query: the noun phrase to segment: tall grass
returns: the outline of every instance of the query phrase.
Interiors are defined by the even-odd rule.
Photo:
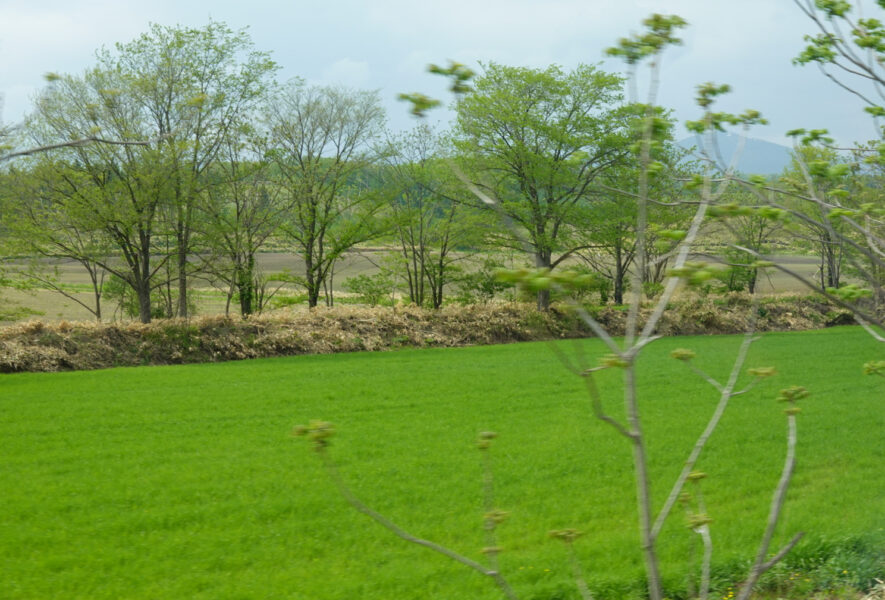
[[[512,515],[501,528],[502,565],[524,597],[548,600],[575,597],[563,547],[546,536],[549,530],[576,527],[587,533],[575,546],[598,598],[630,598],[640,593],[644,577],[638,550],[629,447],[591,415],[581,383],[567,374],[543,342],[501,346],[313,356],[172,367],[124,368],[94,372],[4,375],[0,385],[0,598],[115,598],[482,599],[499,597],[487,580],[421,548],[407,546],[344,504],[308,449],[288,436],[293,424],[319,417],[335,422],[340,430],[331,451],[358,496],[408,529],[477,558],[483,544],[481,474],[474,438],[480,429],[500,432],[493,451],[500,507]],[[784,451],[784,416],[774,400],[779,388],[798,383],[813,392],[799,417],[799,467],[778,537],[782,542],[801,529],[810,535],[795,551],[800,559],[865,547],[848,577],[868,579],[879,564],[868,556],[885,545],[885,482],[881,476],[883,416],[880,381],[860,375],[862,364],[882,351],[856,327],[767,336],[752,347],[748,366],[775,364],[782,374],[735,400],[698,467],[710,475],[703,483],[717,549],[713,572],[719,591],[736,583],[759,538]],[[657,505],[717,398],[715,392],[667,357],[675,346],[695,349],[699,368],[721,375],[739,342],[737,337],[697,337],[655,342],[639,368]],[[684,588],[692,561],[692,537],[677,514],[666,528],[662,550],[666,584],[673,597]],[[605,399],[613,413],[621,403],[615,374],[605,384]],[[597,341],[581,341],[589,355],[606,353]]]

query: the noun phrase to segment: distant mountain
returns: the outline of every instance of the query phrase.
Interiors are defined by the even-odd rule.
[[[778,175],[791,163],[791,149],[785,146],[748,137],[737,165],[737,171],[745,174]],[[718,133],[717,141],[722,159],[728,163],[737,148],[740,136],[726,133]],[[679,141],[679,145],[685,148],[690,149],[700,144],[697,137],[693,136]]]

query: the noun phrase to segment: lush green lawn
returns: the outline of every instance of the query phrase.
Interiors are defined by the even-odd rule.
[[[3,375],[0,391],[0,598],[115,598],[480,599],[500,597],[489,581],[424,549],[405,544],[344,504],[304,441],[289,436],[293,425],[316,417],[333,421],[340,429],[331,451],[358,496],[415,534],[437,540],[477,559],[483,545],[480,460],[473,440],[481,429],[500,432],[493,449],[500,507],[512,513],[500,530],[503,568],[526,599],[575,598],[563,547],[547,537],[548,530],[575,526],[587,533],[576,545],[598,597],[625,598],[641,581],[629,447],[606,425],[591,418],[581,380],[567,372],[544,342],[506,346],[299,357],[209,365],[138,368],[76,373]],[[767,336],[753,346],[747,366],[776,365],[781,374],[734,401],[699,466],[710,475],[703,483],[717,551],[718,582],[726,584],[737,563],[752,557],[785,451],[785,418],[774,398],[779,389],[797,383],[812,391],[799,418],[798,470],[778,540],[804,529],[809,535],[797,557],[850,538],[873,546],[885,544],[885,480],[882,476],[885,380],[860,375],[862,362],[882,357],[883,349],[855,327]],[[675,346],[695,349],[699,366],[724,379],[739,337],[696,337],[658,341],[648,348],[640,372],[656,499],[660,503],[718,397],[714,390],[667,356]],[[669,588],[683,589],[692,539],[677,512],[666,531],[662,549]],[[602,378],[611,412],[621,414],[617,376]],[[597,341],[582,346],[591,358],[606,352]]]

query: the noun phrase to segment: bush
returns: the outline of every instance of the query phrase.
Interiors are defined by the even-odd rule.
[[[344,282],[344,288],[353,293],[358,295],[362,303],[374,307],[382,303],[386,300],[392,305],[393,299],[394,282],[390,272],[383,270],[373,275],[361,274],[357,276],[349,278]]]
[[[462,305],[488,302],[505,291],[513,287],[513,284],[500,281],[497,274],[505,267],[503,263],[493,258],[487,257],[481,261],[476,269],[469,271],[463,270],[454,277],[458,292],[454,300]]]

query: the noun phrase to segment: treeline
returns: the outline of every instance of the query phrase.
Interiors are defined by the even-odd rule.
[[[641,162],[637,152],[650,109],[624,102],[622,78],[593,67],[531,69],[489,64],[457,101],[457,119],[449,131],[436,132],[423,125],[398,136],[385,130],[385,115],[376,93],[295,81],[276,83],[277,64],[255,48],[246,33],[214,21],[201,29],[154,26],[137,40],[98,52],[96,65],[79,75],[52,75],[21,131],[24,144],[43,146],[67,140],[101,138],[101,143],[75,144],[12,161],[2,174],[2,229],[5,254],[78,261],[90,276],[93,301],[82,304],[101,320],[103,296],[112,293],[145,323],[156,317],[187,317],[193,310],[192,289],[196,280],[213,282],[245,316],[263,309],[268,277],[256,267],[256,254],[271,244],[298,253],[305,266],[285,277],[305,290],[309,306],[331,301],[336,265],[349,251],[370,241],[392,249],[381,273],[352,283],[367,294],[396,280],[412,304],[440,308],[455,276],[471,273],[457,264],[470,252],[515,251],[534,267],[585,269],[599,292],[622,304],[637,250],[636,207]],[[673,120],[667,112],[655,108],[655,141],[650,150],[648,231],[643,241],[649,257],[639,273],[643,291],[652,296],[665,276],[669,257],[681,238],[695,192],[690,184],[697,168],[672,141]],[[757,196],[733,190],[725,203],[750,208],[733,211],[723,235],[754,252],[765,253],[780,233],[793,230],[821,258],[820,285],[840,287],[846,238],[825,217],[787,226],[781,214],[756,210]],[[758,274],[749,254],[733,250],[725,258],[737,266],[716,275],[727,290],[753,289]],[[800,163],[837,163],[836,152],[809,148],[781,183],[802,187]],[[825,172],[819,191],[838,195],[872,174],[846,171],[840,180]],[[45,270],[44,260],[16,275],[66,294],[65,286]],[[538,289],[538,308],[549,307],[550,290]]]

